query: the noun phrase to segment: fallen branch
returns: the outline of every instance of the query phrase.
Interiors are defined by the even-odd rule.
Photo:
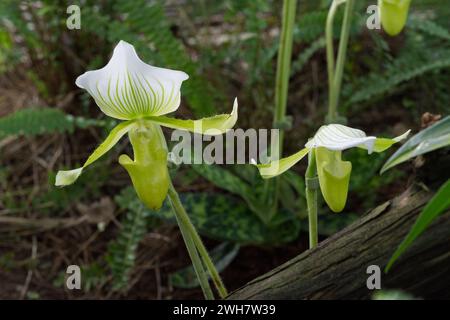
[[[367,266],[378,265],[381,269],[381,289],[402,289],[420,298],[450,298],[450,271],[450,211],[444,214],[427,229],[397,262],[388,274],[384,274],[383,270],[389,259],[408,231],[431,196],[430,192],[410,189],[402,195],[376,208],[348,227],[319,244],[316,248],[307,251],[268,273],[252,281],[229,295],[228,299],[368,299],[374,293],[367,288]]]

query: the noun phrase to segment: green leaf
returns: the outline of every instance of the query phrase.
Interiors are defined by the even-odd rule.
[[[247,204],[252,211],[262,218],[260,215],[261,209],[259,205],[261,203],[258,199],[254,188],[232,173],[228,170],[222,168],[218,166],[210,165],[194,165],[190,167],[196,172],[209,181],[218,187],[234,194],[242,198]]]
[[[234,194],[242,198],[247,204],[250,210],[256,214],[265,224],[270,225],[274,214],[268,208],[273,207],[273,183],[266,186],[267,182],[260,177],[255,166],[251,165],[246,167],[241,165],[239,167],[244,170],[247,177],[245,181],[229,170],[221,168],[220,166],[208,165],[194,165],[190,167],[197,173],[218,187]],[[284,208],[294,214],[303,216],[302,214],[305,208],[304,193],[304,183],[302,178],[294,173],[288,171],[282,177],[280,184],[281,191],[279,200],[282,202]]]
[[[448,180],[438,191],[435,195],[429,202],[421,213],[413,226],[408,234],[400,245],[394,253],[389,262],[385,270],[387,273],[392,266],[399,257],[413,242],[419,235],[423,233],[428,226],[433,222],[433,220],[450,207],[450,180]]]
[[[214,239],[222,241],[229,241],[241,244],[252,244],[256,245],[267,244],[274,245],[288,242],[293,240],[297,237],[299,230],[299,220],[287,211],[281,211],[277,213],[269,226],[265,225],[245,204],[245,203],[234,197],[226,195],[202,193],[181,193],[180,198],[194,225],[201,234]],[[122,208],[130,210],[139,210],[143,205],[137,198],[132,188],[126,188],[116,197],[116,201]],[[176,219],[167,200],[159,211],[154,211],[145,209],[150,216],[157,217],[171,223],[176,223]]]
[[[450,116],[447,117],[415,135],[409,140],[390,157],[381,170],[381,173],[399,164],[418,156],[432,151],[437,149],[446,147],[450,145]]]
[[[234,174],[227,170],[219,166],[202,164],[200,165],[192,165],[191,168],[196,172],[206,179],[213,183],[218,187],[240,196],[245,199],[251,198],[252,196],[253,190],[250,185],[245,182]]]
[[[214,248],[210,253],[211,258],[218,272],[222,272],[234,259],[238,253],[240,247],[238,244],[228,243],[230,242],[225,242]],[[199,283],[194,269],[192,265],[189,266],[169,275],[169,281],[174,287],[187,289],[199,287]]]
[[[285,208],[290,211],[301,219],[307,218],[307,214],[305,196],[305,183],[303,178],[299,175],[295,173],[291,170],[286,172],[281,176],[279,198],[283,208]]]

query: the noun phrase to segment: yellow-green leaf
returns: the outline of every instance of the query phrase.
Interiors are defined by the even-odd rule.
[[[438,191],[435,195],[429,202],[424,209],[420,214],[415,223],[408,234],[403,241],[399,246],[392,256],[386,268],[387,273],[395,262],[406,249],[413,243],[416,238],[422,234],[425,230],[433,221],[437,217],[447,209],[450,207],[450,180],[447,181]]]

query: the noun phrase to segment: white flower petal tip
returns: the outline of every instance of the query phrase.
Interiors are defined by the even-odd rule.
[[[250,160],[250,164],[255,165],[257,165],[257,161],[256,163],[255,159],[251,158]]]
[[[314,148],[323,147],[330,150],[340,151],[359,146],[364,146],[370,154],[373,150],[376,139],[376,137],[368,136],[361,130],[338,124],[329,124],[321,127],[317,132],[314,137],[305,144],[305,147],[310,148]]]
[[[56,174],[55,186],[61,186],[59,187],[70,185],[74,183],[78,178],[81,175],[83,168],[77,168],[79,169],[75,169],[67,171],[58,171],[57,176]]]
[[[88,71],[76,79],[77,86],[88,91],[102,111],[107,115],[117,119],[126,120],[139,118],[147,116],[157,116],[173,112],[179,107],[181,94],[180,90],[182,82],[190,78],[185,72],[150,66],[142,61],[138,56],[133,46],[125,41],[120,41],[114,50],[112,57],[106,66],[98,70]]]
[[[411,129],[410,129],[403,134],[397,137],[396,137],[392,139],[396,142],[399,142],[404,140],[410,135],[411,131]]]

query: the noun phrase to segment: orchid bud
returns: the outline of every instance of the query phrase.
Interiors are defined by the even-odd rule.
[[[167,195],[169,184],[169,175],[167,165],[167,148],[165,140],[160,127],[157,125],[147,122],[134,129],[129,132],[129,136],[134,152],[134,161],[127,155],[120,155],[119,162],[127,171],[132,181],[135,190],[140,200],[149,208],[153,210],[159,210],[161,207]]]
[[[379,0],[379,6],[381,22],[384,30],[391,36],[394,36],[399,34],[405,26],[408,15],[409,8],[411,0]]]

